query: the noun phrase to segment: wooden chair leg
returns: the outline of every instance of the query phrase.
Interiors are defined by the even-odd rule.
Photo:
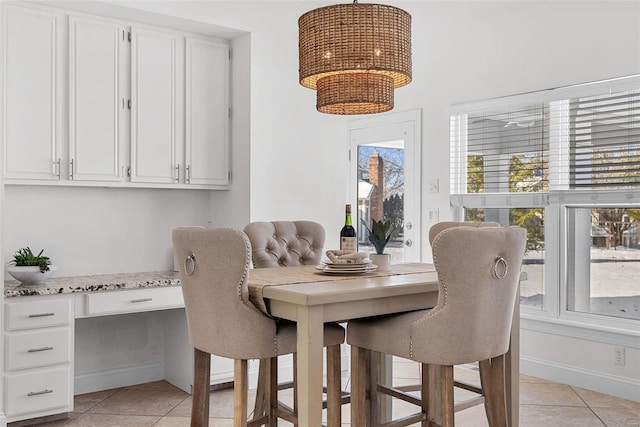
[[[210,386],[210,362],[211,360],[210,353],[205,352],[198,349],[194,349],[194,381],[192,401],[191,422],[191,427],[208,427],[209,416]]]
[[[507,421],[505,383],[505,357],[502,355],[497,357],[479,362],[481,385],[485,398],[485,407],[488,423],[490,427],[507,427]]]
[[[441,395],[442,427],[454,427],[454,389],[453,366],[440,366],[441,372],[440,381]]]
[[[384,375],[381,362],[384,355],[378,352],[367,350],[366,363],[367,380],[366,385],[366,397],[368,405],[366,425],[371,426],[378,426],[381,422],[381,415],[388,416],[387,412],[385,397],[380,395],[377,391],[377,386],[381,383],[381,379]]]
[[[423,364],[423,370],[427,372],[427,388],[426,392],[427,406],[428,410],[427,415],[428,426],[434,425],[441,426],[443,422],[443,412],[444,408],[441,406],[443,390],[442,383],[442,372],[443,366],[439,365]]]
[[[257,383],[256,392],[256,398],[254,408],[254,417],[258,417],[266,413],[267,409],[265,396],[266,392],[268,372],[268,363],[266,359],[259,359],[259,366]]]
[[[247,410],[248,378],[248,367],[247,360],[242,360],[236,359],[234,362],[234,427],[247,427]]]
[[[351,345],[351,427],[364,427],[365,425],[367,377],[367,350]]]
[[[297,353],[294,353],[292,357],[293,361],[293,411],[296,416],[297,416],[298,412],[298,398],[297,375]],[[297,424],[294,425],[297,427]]]
[[[327,347],[327,423],[328,427],[341,427],[341,355],[340,344]]]
[[[427,364],[421,364],[421,398],[422,406],[421,408],[424,418],[421,424],[421,427],[430,427],[431,422],[430,417],[431,413],[431,405],[433,405],[433,402],[431,398],[430,393],[433,387],[429,380],[429,369]]]
[[[265,388],[266,392],[266,402],[268,413],[268,427],[277,427],[278,423],[277,411],[278,405],[278,357],[273,357],[266,361],[266,369],[268,380],[266,383],[267,387]]]

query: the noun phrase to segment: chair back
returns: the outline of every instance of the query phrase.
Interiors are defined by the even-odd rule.
[[[435,238],[440,232],[446,229],[453,227],[465,226],[470,227],[499,227],[501,224],[494,222],[486,222],[464,221],[445,221],[434,224],[430,229],[429,232],[429,243],[432,245]]]
[[[246,235],[240,231],[223,227],[206,228],[202,227],[180,227],[173,230],[172,235],[175,255],[179,263],[179,272],[191,344],[197,349],[220,356],[235,359],[241,359],[273,357],[276,353],[276,326],[273,320],[261,312],[250,302],[247,282],[250,258],[250,244]]]
[[[270,222],[253,222],[247,225],[244,229],[251,243],[253,264],[255,268],[309,265],[319,264],[321,260],[326,236],[323,226],[315,222],[309,221],[274,221]]]
[[[438,274],[439,292],[437,305],[425,316],[411,324],[412,351],[417,361],[445,365],[454,365],[488,359],[507,353],[516,294],[526,242],[526,229],[519,227],[475,227],[457,226],[441,231],[433,241],[434,264]]]

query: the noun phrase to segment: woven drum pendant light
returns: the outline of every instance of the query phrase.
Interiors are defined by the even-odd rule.
[[[307,12],[299,18],[299,79],[302,86],[317,90],[317,110],[324,113],[337,114],[365,114],[378,113],[391,110],[394,105],[394,89],[411,83],[411,16],[403,10],[392,6],[376,4],[360,4],[355,0],[353,4],[343,4],[323,7]]]

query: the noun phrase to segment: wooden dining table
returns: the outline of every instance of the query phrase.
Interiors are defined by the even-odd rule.
[[[391,271],[383,273],[368,273],[364,275],[344,275],[324,274],[313,266],[253,269],[249,274],[249,288],[252,302],[268,312],[272,316],[297,322],[297,405],[299,426],[318,427],[322,425],[323,364],[323,323],[336,321],[340,322],[358,318],[416,310],[434,307],[437,303],[438,287],[437,274],[431,264],[393,264]],[[507,354],[507,407],[510,427],[518,427],[519,322],[514,322],[510,350]],[[517,309],[514,318],[520,313]]]

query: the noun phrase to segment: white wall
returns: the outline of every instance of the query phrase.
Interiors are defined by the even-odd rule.
[[[28,246],[35,251],[44,250],[58,268],[56,275],[60,277],[81,275],[171,270],[173,265],[171,230],[179,225],[206,225],[210,218],[210,192],[191,190],[121,189],[65,187],[30,187],[9,185],[5,188],[4,209],[4,233],[3,248],[5,260],[9,260],[17,249]]]
[[[223,225],[241,229],[250,221],[250,167],[251,91],[251,34],[246,34],[233,40],[231,44],[232,57],[231,66],[231,103],[232,107],[231,120],[231,157],[232,185],[231,190],[212,192],[211,214],[213,225]]]

